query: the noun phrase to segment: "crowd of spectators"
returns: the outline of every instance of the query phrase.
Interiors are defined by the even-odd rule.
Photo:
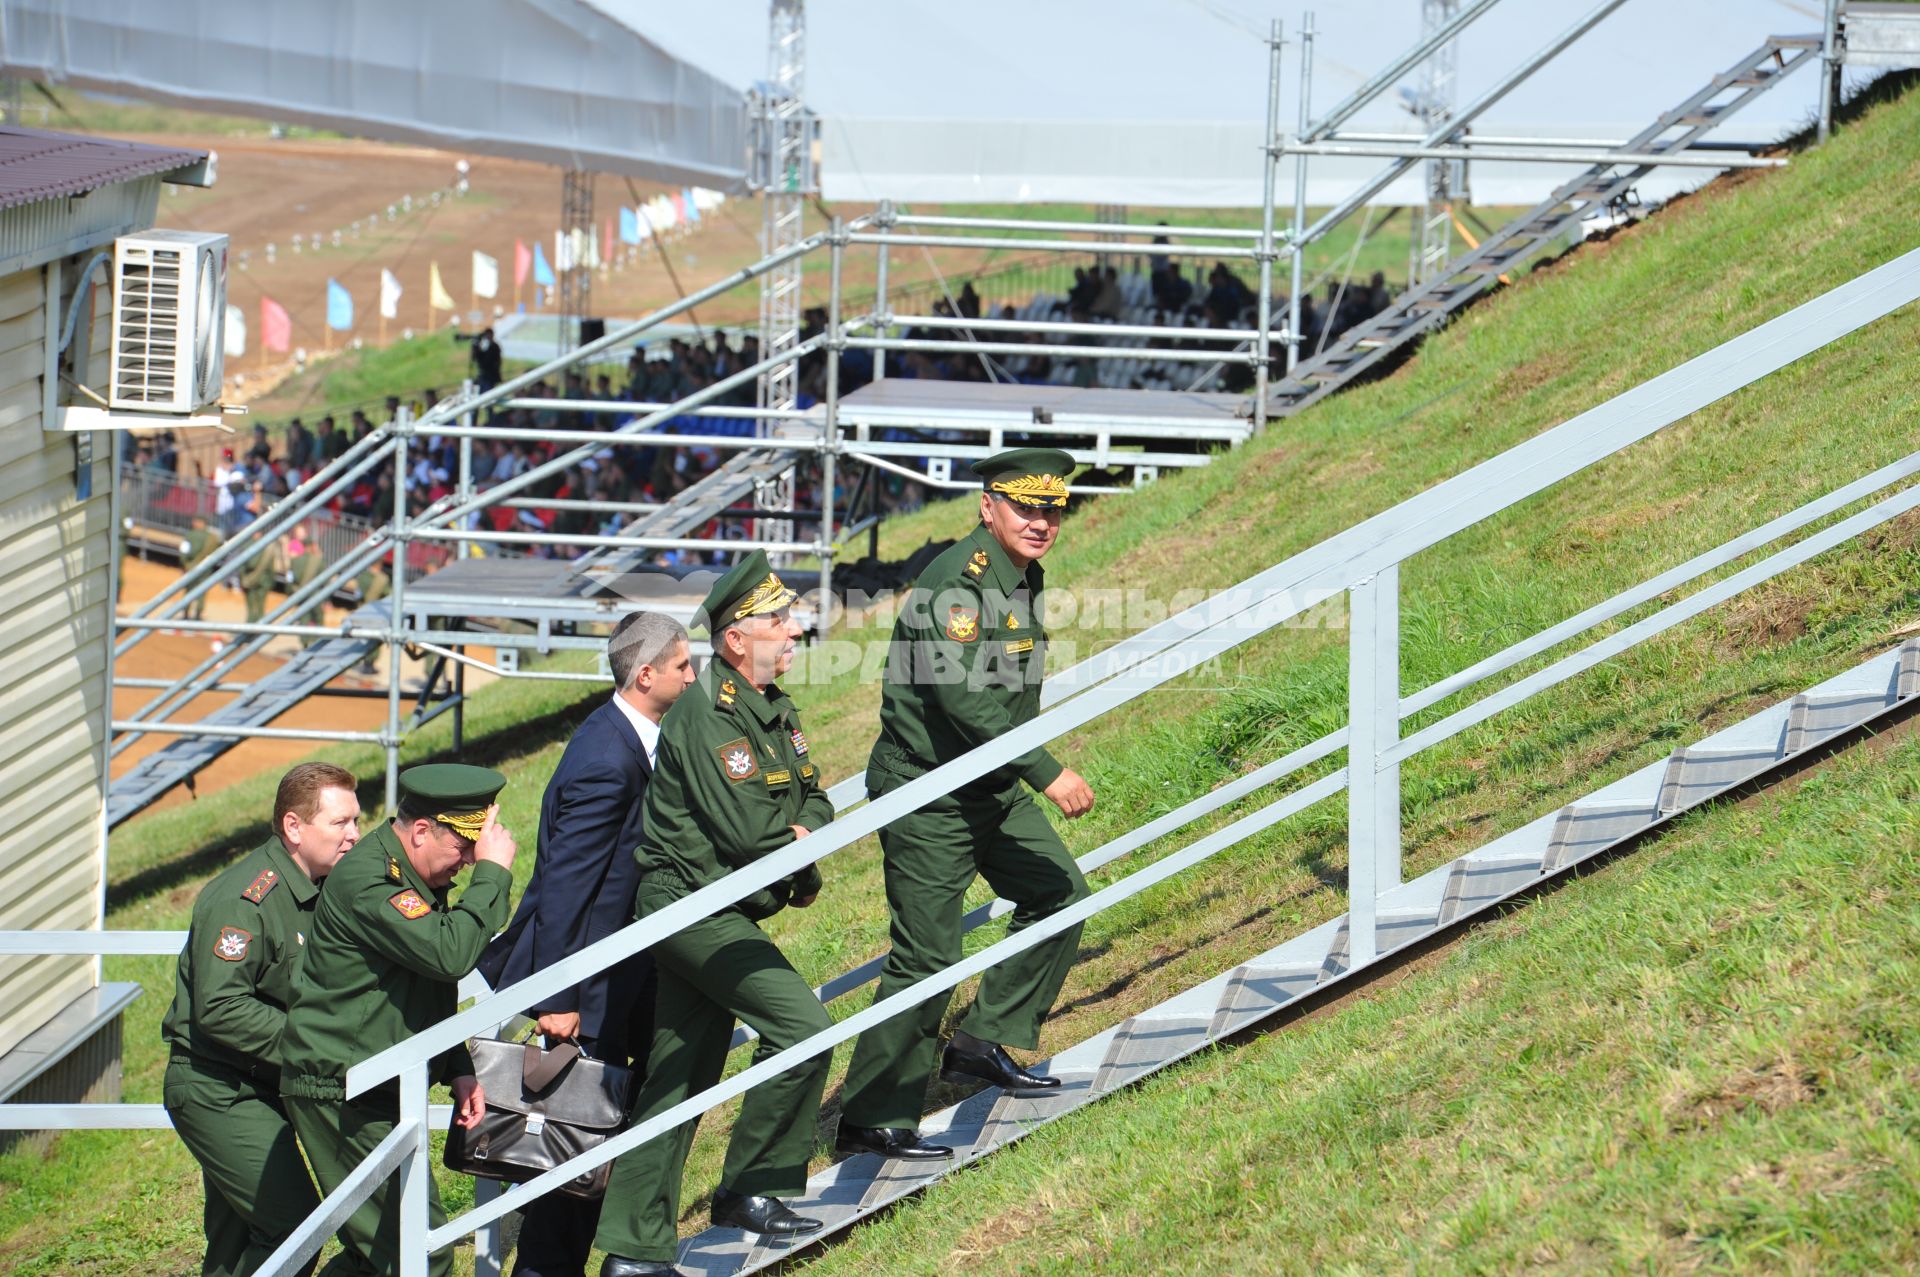
[[[428,387],[406,402],[394,395],[371,413],[367,407],[290,420],[277,432],[256,424],[244,445],[188,455],[172,432],[125,441],[124,461],[198,490],[196,512],[228,538],[404,408],[417,417],[440,398]],[[725,462],[732,452],[721,447],[607,446],[516,491],[516,504],[489,506],[469,517],[467,527],[546,535],[556,540],[487,547],[487,552],[573,558],[593,548],[564,537],[615,535]],[[624,405],[673,403],[747,369],[761,359],[756,336],[716,334],[635,348],[625,369],[568,373],[562,380],[531,383],[518,397],[534,403],[491,413],[485,424],[519,428],[613,431],[644,410]],[[1145,323],[1172,328],[1253,330],[1257,316],[1256,292],[1226,261],[1215,262],[1200,280],[1170,256],[1154,255],[1126,275],[1106,260],[1075,268],[1065,295],[1039,294],[1018,307],[1003,304],[995,317],[1013,323],[1063,319],[1078,323]],[[1111,361],[1030,353],[989,355],[909,351],[889,355],[889,377],[1185,389],[1207,365],[1146,360]],[[1392,298],[1379,272],[1364,284],[1328,282],[1324,296],[1301,298],[1302,349],[1308,354],[1386,307]],[[460,441],[442,434],[413,437],[400,493],[410,513],[419,513],[452,493],[460,475]],[[578,446],[572,442],[493,439],[472,442],[468,473],[478,493],[519,477]],[[394,467],[377,464],[330,502],[336,519],[374,524],[391,520],[396,496]],[[755,420],[688,414],[660,423],[661,433],[742,438],[755,433]],[[1004,328],[974,332],[981,342],[1010,346],[1086,345],[1088,337]],[[913,508],[925,498],[919,484],[876,476],[871,507],[883,513]],[[476,381],[484,390],[503,378],[501,346],[489,330],[477,335],[471,348]],[[798,405],[812,407],[824,394],[826,354],[816,350],[798,362]],[[752,518],[738,509],[686,534],[693,539],[745,541]],[[973,282],[933,303],[935,314],[978,320],[986,307]],[[841,355],[840,390],[847,394],[873,379],[873,353],[846,349]],[[725,562],[726,551],[667,551],[654,557],[661,567]],[[819,508],[818,473],[802,465],[796,481],[795,507],[803,511]],[[1251,384],[1251,371],[1243,361],[1223,361],[1212,385],[1232,391]],[[710,402],[731,407],[753,407],[756,382],[748,377]],[[1232,351],[1234,340],[1199,336],[1159,342],[1175,349]],[[539,399],[605,401],[607,410],[583,412],[538,406]],[[827,312],[817,307],[805,311],[802,340],[824,331]],[[1274,297],[1271,324],[1277,334],[1286,323],[1287,298]],[[916,328],[908,337],[949,340],[964,333]]]

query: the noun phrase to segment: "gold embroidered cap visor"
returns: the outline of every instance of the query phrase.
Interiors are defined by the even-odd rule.
[[[773,571],[764,551],[755,549],[714,582],[700,609],[708,620],[710,630],[716,633],[727,626],[750,617],[776,613],[792,604],[797,598],[797,592],[787,587]]]
[[[477,840],[485,825],[487,811],[505,784],[504,775],[492,769],[462,764],[426,764],[401,771],[399,778],[401,804],[407,811],[427,815],[469,840]]]
[[[975,463],[972,468],[982,479],[985,490],[1020,505],[1035,508],[1065,508],[1068,498],[1067,477],[1075,467],[1071,457],[1062,450],[1046,448],[1020,448],[1006,451]]]

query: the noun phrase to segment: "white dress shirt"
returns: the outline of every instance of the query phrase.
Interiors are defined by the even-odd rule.
[[[642,745],[650,767],[657,766],[657,751],[661,730],[660,725],[647,717],[636,708],[622,695],[616,693],[612,701],[634,728]]]

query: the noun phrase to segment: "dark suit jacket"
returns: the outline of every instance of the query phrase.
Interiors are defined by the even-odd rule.
[[[485,951],[478,968],[495,988],[523,979],[632,922],[639,875],[633,853],[640,836],[643,801],[651,771],[635,728],[610,700],[589,714],[570,740],[543,796],[534,872],[512,921]],[[642,953],[530,1009],[529,1015],[578,1010],[582,1037],[596,1040],[600,1058],[646,1054],[645,1026],[651,1022],[651,957]]]

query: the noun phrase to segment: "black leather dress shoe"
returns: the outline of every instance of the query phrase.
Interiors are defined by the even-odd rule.
[[[681,1277],[681,1271],[670,1263],[630,1259],[610,1254],[604,1258],[599,1277]]]
[[[754,1233],[779,1237],[794,1237],[818,1231],[823,1226],[820,1220],[795,1214],[776,1197],[738,1194],[721,1186],[715,1190],[711,1206],[711,1223],[718,1227],[740,1228]]]
[[[1015,1094],[1043,1092],[1057,1089],[1061,1084],[1059,1079],[1029,1072],[1014,1061],[1001,1046],[957,1034],[944,1050],[941,1074],[943,1080],[956,1083],[983,1081]]]
[[[949,1147],[922,1141],[916,1131],[904,1128],[869,1128],[851,1125],[843,1120],[838,1129],[836,1148],[843,1153],[875,1153],[883,1157],[913,1160],[937,1160],[951,1157],[954,1151]]]

